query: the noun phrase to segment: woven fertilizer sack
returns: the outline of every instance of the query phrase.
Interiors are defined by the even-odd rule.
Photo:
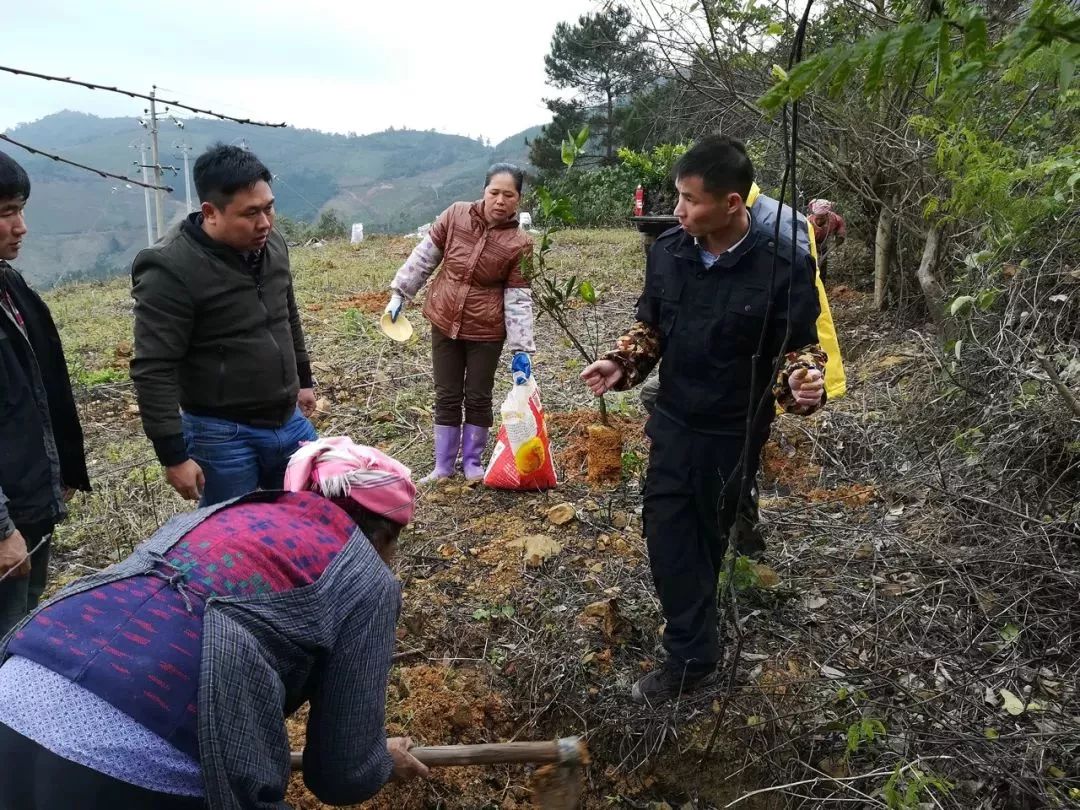
[[[501,489],[519,491],[533,491],[550,489],[558,484],[551,456],[550,442],[545,424],[538,386],[530,375],[525,384],[513,384],[501,407],[501,423],[493,453],[484,478],[485,486]]]

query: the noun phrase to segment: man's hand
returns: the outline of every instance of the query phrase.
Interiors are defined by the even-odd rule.
[[[595,396],[600,396],[608,391],[612,390],[623,377],[623,372],[620,366],[614,361],[605,359],[594,362],[579,375]]]
[[[310,418],[315,411],[317,406],[317,402],[313,388],[301,388],[298,393],[297,402],[303,417]]]
[[[430,774],[429,768],[410,754],[409,749],[414,746],[411,737],[388,738],[386,744],[393,761],[392,781],[406,781],[417,777],[428,778]]]
[[[11,571],[9,579],[25,577],[30,574],[31,564],[27,552],[25,538],[17,529],[5,539],[0,541],[0,576],[7,575]]]
[[[794,396],[797,404],[804,407],[813,407],[820,404],[824,389],[824,380],[821,372],[816,369],[806,369],[800,368],[791,373],[788,378],[788,385]]]
[[[169,483],[181,496],[188,500],[199,500],[205,487],[205,477],[201,468],[193,459],[189,459],[183,463],[166,468],[166,476]]]

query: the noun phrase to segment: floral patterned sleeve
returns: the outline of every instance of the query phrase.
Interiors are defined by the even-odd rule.
[[[624,373],[616,385],[615,390],[626,390],[642,383],[659,361],[662,353],[661,335],[658,329],[644,321],[637,321],[617,342],[615,350],[604,355],[602,359],[611,360],[618,364]]]
[[[414,249],[408,258],[395,275],[390,285],[392,290],[398,293],[411,302],[443,259],[443,252],[429,234]]]
[[[799,415],[809,415],[821,409],[825,404],[827,396],[823,390],[821,402],[814,406],[806,406],[798,405],[788,383],[791,374],[799,369],[816,369],[824,376],[828,356],[819,344],[810,344],[798,350],[789,352],[785,356],[784,361],[773,387],[773,391],[777,404],[786,412]]]

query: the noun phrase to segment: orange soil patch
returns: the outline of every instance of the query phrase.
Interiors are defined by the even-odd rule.
[[[505,599],[522,582],[523,566],[522,558],[523,548],[519,542],[521,538],[532,533],[520,517],[500,512],[496,512],[475,519],[469,525],[469,534],[474,537],[487,537],[491,540],[484,545],[471,549],[471,554],[475,560],[487,569],[482,575],[478,576],[466,588],[471,594],[493,602]]]
[[[388,690],[387,719],[387,736],[411,736],[416,745],[466,744],[495,741],[509,737],[513,732],[503,699],[489,688],[477,670],[425,665],[398,668],[392,673]],[[510,789],[507,767],[433,768],[431,780],[387,785],[377,796],[357,807],[381,810],[408,810],[432,807],[476,808],[499,800],[502,807],[528,807],[528,791],[524,786],[525,774],[519,769],[515,774],[516,789]],[[307,791],[299,773],[290,782],[287,801],[298,810],[330,810]],[[292,749],[299,750],[303,744],[308,710],[306,706],[287,722]]]
[[[841,284],[835,286],[827,291],[827,296],[830,304],[851,304],[860,302],[867,297],[865,294],[852,289],[846,285]]]
[[[355,294],[338,302],[335,306],[341,310],[355,309],[367,313],[383,313],[389,299],[389,293],[382,291],[369,291]]]
[[[860,508],[879,498],[876,490],[873,486],[856,484],[851,486],[842,485],[834,489],[814,488],[806,492],[805,496],[809,501],[817,503],[833,503],[852,510]]]
[[[779,484],[785,486],[794,494],[804,494],[815,488],[820,478],[822,468],[807,458],[807,453],[797,446],[774,441],[765,444],[761,466],[763,483],[767,486]]]
[[[545,420],[555,446],[554,457],[564,479],[568,481],[587,480],[588,472],[587,462],[589,447],[589,425],[599,424],[599,411],[583,408],[577,411],[545,414]],[[644,419],[609,414],[609,423],[623,435],[623,449],[644,442]]]

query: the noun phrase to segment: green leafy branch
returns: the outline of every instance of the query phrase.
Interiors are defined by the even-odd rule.
[[[574,223],[574,217],[570,201],[564,197],[554,197],[546,187],[540,187],[535,191],[543,225],[538,250],[525,261],[525,275],[533,286],[534,300],[539,311],[551,318],[586,362],[591,363],[595,358],[596,350],[589,352],[570,320],[570,302],[578,298],[591,307],[597,303],[598,297],[594,286],[588,281],[578,279],[577,274],[563,279],[547,260],[553,245],[553,237],[559,230]],[[576,136],[569,133],[561,146],[562,161],[568,169],[572,168],[588,141],[589,131],[587,125]],[[605,399],[602,395],[599,399],[600,418],[603,424],[608,425],[608,413]]]
[[[813,86],[823,87],[832,98],[839,97],[857,70],[864,69],[863,90],[869,96],[887,90],[889,75],[915,75],[923,64],[934,65],[934,72],[928,89],[931,95],[946,101],[958,99],[965,95],[976,81],[995,70],[1006,69],[1026,59],[1041,48],[1060,46],[1059,89],[1065,94],[1075,77],[1075,67],[1080,58],[1080,18],[1060,0],[1035,0],[1024,21],[993,45],[988,40],[989,17],[984,9],[973,5],[956,5],[951,16],[940,16],[927,20],[902,24],[854,43],[834,46],[799,63],[789,73],[777,66],[772,69],[776,83],[758,102],[770,113],[806,95]]]

